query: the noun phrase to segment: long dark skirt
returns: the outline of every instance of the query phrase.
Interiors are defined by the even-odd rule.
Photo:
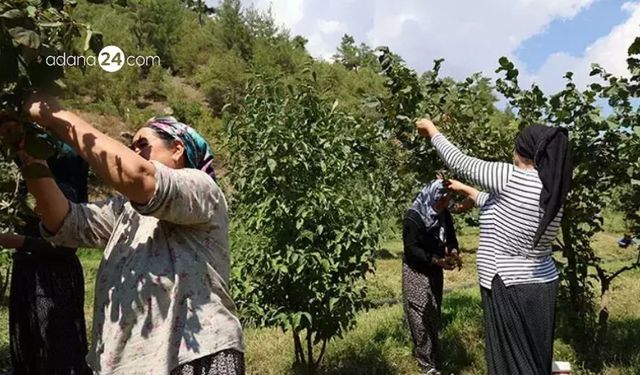
[[[245,375],[245,370],[244,353],[233,349],[228,349],[195,360],[180,366],[171,371],[171,375]]]
[[[555,317],[555,308],[558,280],[546,283],[517,285],[506,287],[499,275],[493,278],[491,290],[481,287],[485,326],[486,356],[489,375],[531,374],[540,375],[551,374]]]
[[[56,249],[65,252],[58,256],[53,254],[43,255],[28,253],[18,253],[14,256],[9,306],[10,324],[10,348],[14,374],[86,374],[90,372],[85,359],[88,350],[87,345],[84,315],[84,283],[81,265],[74,251],[69,249]]]
[[[416,271],[403,262],[402,283],[404,311],[414,344],[414,354],[422,371],[428,371],[436,367],[441,308],[443,289],[443,273],[441,269],[423,273]]]

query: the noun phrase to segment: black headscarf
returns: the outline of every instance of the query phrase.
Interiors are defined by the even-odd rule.
[[[524,128],[516,140],[516,150],[519,155],[533,161],[543,186],[540,196],[540,205],[544,213],[534,238],[534,245],[537,245],[541,237],[564,203],[571,184],[573,166],[570,146],[566,129],[557,127],[551,127],[537,124]]]

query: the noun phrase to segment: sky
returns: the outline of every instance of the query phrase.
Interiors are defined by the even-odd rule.
[[[308,39],[307,50],[315,57],[330,60],[345,33],[352,35],[358,43],[363,42],[372,47],[386,46],[403,57],[409,66],[420,72],[432,68],[434,59],[445,58],[442,73],[460,79],[476,72],[482,72],[485,76],[496,78],[497,61],[502,55],[510,58],[520,70],[520,82],[527,86],[534,82],[548,92],[558,90],[564,85],[563,76],[566,71],[573,71],[576,82],[580,87],[590,82],[589,72],[591,63],[599,63],[612,73],[626,74],[626,50],[636,36],[640,36],[640,1],[599,0],[241,0],[244,6],[271,12],[278,25],[289,30],[292,36],[301,35]]]

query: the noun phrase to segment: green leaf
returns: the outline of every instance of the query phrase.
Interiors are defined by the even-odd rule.
[[[97,54],[101,51],[104,46],[103,38],[103,34],[98,32],[92,32],[91,39],[90,37],[89,43],[89,47],[93,52]],[[227,103],[223,108],[222,112],[228,107],[229,103]]]
[[[301,323],[305,323],[301,325],[303,325],[309,327],[311,326],[313,321],[312,318],[311,314],[307,312],[302,312],[300,317],[304,317],[306,321],[307,322],[303,322],[301,318],[300,324]]]
[[[6,181],[0,182],[0,192],[8,193],[12,193],[15,191],[17,184],[15,180],[8,180],[10,181]]]
[[[16,19],[25,17],[25,12],[20,9],[12,9],[0,15],[0,18],[9,19],[13,20]]]
[[[267,158],[267,163],[268,167],[272,173],[273,172],[274,172],[276,168],[277,164],[275,160],[270,158],[268,160]]]
[[[31,5],[30,5],[26,7],[26,10],[30,18],[31,16],[32,18],[36,16],[37,8]]]
[[[635,39],[629,47],[628,50],[628,55],[633,55],[640,54],[640,37],[636,37]]]
[[[338,106],[339,105],[339,101],[337,100],[335,100],[332,106],[330,113],[333,113]]]
[[[9,29],[8,31],[12,38],[19,44],[26,46],[30,48],[37,49],[40,45],[40,38],[37,33],[33,31],[20,26]]]
[[[48,28],[55,28],[60,27],[64,25],[63,23],[58,21],[59,22],[44,22],[37,24],[41,27]]]
[[[22,174],[25,179],[29,179],[48,178],[53,176],[51,172],[48,167],[42,164],[36,163],[32,163],[22,169]]]
[[[93,35],[93,33],[91,29],[87,29],[84,43],[83,50],[86,51],[90,49],[90,42]]]

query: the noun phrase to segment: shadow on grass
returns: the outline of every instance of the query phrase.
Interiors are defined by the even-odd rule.
[[[601,373],[606,367],[625,368],[625,373],[634,374],[640,374],[640,351],[637,344],[640,343],[640,319],[636,318],[629,318],[627,319],[614,319],[609,321],[607,337],[602,341],[594,343],[590,340],[585,340],[583,335],[577,334],[575,328],[565,322],[559,326],[555,334],[570,344],[575,351],[577,360],[580,362],[589,370],[596,373]]]
[[[401,255],[399,255],[386,248],[380,248],[375,254],[376,259],[396,259],[401,257]]]
[[[388,375],[406,373],[407,369],[398,369],[399,356],[408,357],[410,362],[416,361],[411,356],[412,345],[409,330],[403,317],[389,324],[377,326],[374,331],[361,340],[349,340],[349,344],[338,353],[334,352],[323,361],[323,366],[319,369],[318,374],[329,375],[346,375],[355,374]],[[454,292],[444,297],[442,313],[443,328],[440,337],[440,363],[444,374],[458,374],[466,370],[473,370],[478,365],[477,357],[482,354],[482,344],[476,335],[481,332],[482,316],[482,311],[479,297],[465,293],[458,293]],[[303,369],[294,369],[293,374],[307,374]]]
[[[346,347],[327,356],[317,374],[325,375],[348,375],[352,374],[391,375],[402,373],[394,362],[396,355],[410,355],[409,349],[405,353],[397,352],[397,349],[410,348],[411,342],[409,336],[409,331],[402,318],[392,323],[378,326],[365,338],[350,340]],[[306,372],[294,369],[295,374],[306,374]]]
[[[341,359],[325,363],[318,371],[318,374],[327,375],[351,375],[360,374],[383,375],[390,374],[388,375],[398,374],[398,370],[392,365],[384,355],[383,350],[372,346],[358,349],[350,349],[341,354]],[[295,374],[303,375],[307,372],[301,371],[296,371]]]
[[[443,328],[441,332],[440,347],[440,365],[444,373],[450,373],[457,374],[468,368],[476,366],[474,352],[482,349],[481,338],[477,337],[477,333],[482,331],[482,309],[479,297],[454,292],[446,296],[443,302],[442,320]]]

